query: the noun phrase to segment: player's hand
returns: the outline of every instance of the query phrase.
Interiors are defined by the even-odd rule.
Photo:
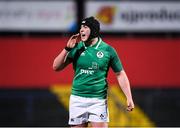
[[[132,111],[134,108],[134,103],[132,99],[131,100],[127,100],[127,109],[126,107],[127,111]]]
[[[72,35],[68,41],[67,43],[67,47],[70,48],[74,48],[75,44],[79,42],[80,34],[78,33],[79,34]]]

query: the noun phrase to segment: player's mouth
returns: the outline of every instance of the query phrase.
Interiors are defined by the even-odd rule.
[[[83,33],[83,34],[80,35],[83,37],[87,36]]]
[[[81,33],[81,39],[82,41],[86,41],[86,39],[87,37],[85,33]]]

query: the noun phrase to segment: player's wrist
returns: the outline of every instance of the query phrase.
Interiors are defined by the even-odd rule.
[[[72,48],[66,46],[64,49],[69,52],[70,50],[71,52]]]

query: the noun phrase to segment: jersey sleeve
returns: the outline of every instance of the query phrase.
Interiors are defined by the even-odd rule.
[[[68,53],[67,58],[73,59],[74,54],[75,50],[76,49],[73,49]]]
[[[74,60],[78,59],[78,58],[85,49],[83,45],[82,46],[82,42],[78,43],[76,43],[76,46],[68,53],[67,57],[71,59],[76,59]]]
[[[77,51],[78,47],[78,43],[76,43],[75,47],[68,53],[67,57],[71,59],[73,59]]]
[[[117,52],[116,51],[114,48],[110,47],[109,52],[110,50],[110,66],[113,70],[115,72],[120,72],[123,68],[122,64],[119,57],[118,56]]]

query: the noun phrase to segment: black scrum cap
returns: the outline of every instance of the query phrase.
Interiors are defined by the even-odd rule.
[[[82,20],[81,25],[85,25],[89,27],[91,31],[90,34],[90,36],[88,40],[90,40],[94,38],[99,36],[100,35],[99,31],[100,33],[100,25],[99,21],[92,16],[87,18],[86,18]]]

